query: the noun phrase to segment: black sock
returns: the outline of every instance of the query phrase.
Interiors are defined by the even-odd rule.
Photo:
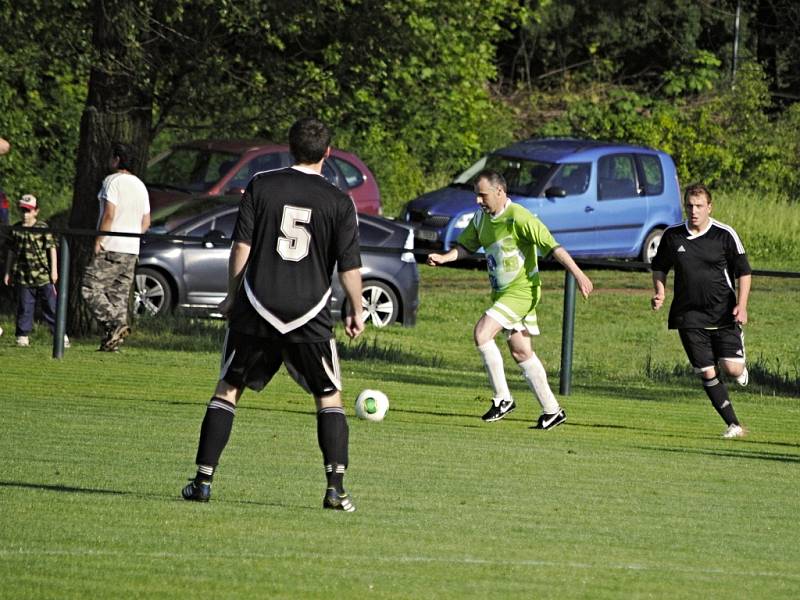
[[[213,471],[217,467],[221,454],[229,439],[235,414],[235,405],[223,399],[216,397],[212,397],[208,405],[206,413],[201,426],[196,462],[198,466],[197,480],[209,481],[213,480]]]
[[[349,431],[344,409],[339,407],[324,408],[317,413],[317,429],[319,446],[322,452],[326,472],[327,486],[335,488],[338,492],[343,492],[343,482],[344,472],[348,464],[348,451]]]
[[[735,424],[738,425],[739,423],[732,405],[729,399],[727,389],[724,383],[720,381],[717,377],[710,379],[703,379],[703,383],[704,389],[712,404],[718,413],[727,425]]]

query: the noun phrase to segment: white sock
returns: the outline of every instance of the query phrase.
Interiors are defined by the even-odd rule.
[[[505,375],[502,356],[499,349],[494,340],[490,341],[477,348],[481,355],[493,392],[494,399],[500,399],[511,400],[511,396]]]
[[[547,414],[554,414],[560,410],[560,406],[549,385],[544,367],[534,352],[531,358],[518,364],[530,388],[538,400],[542,407],[543,412]]]

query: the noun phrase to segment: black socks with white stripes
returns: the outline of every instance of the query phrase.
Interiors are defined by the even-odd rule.
[[[218,464],[219,459],[229,439],[235,414],[235,405],[223,399],[216,397],[212,397],[207,407],[207,411],[201,426],[200,436],[196,460],[198,467],[196,481],[212,481],[214,470]]]
[[[718,413],[727,425],[735,424],[738,425],[739,423],[732,405],[729,399],[727,389],[724,383],[716,376],[711,379],[702,379],[703,383],[704,389],[712,404]]]
[[[327,486],[334,488],[339,492],[344,492],[343,485],[344,472],[348,464],[348,451],[349,431],[344,409],[340,407],[322,408],[317,414],[317,430],[319,447],[322,452],[326,472]]]

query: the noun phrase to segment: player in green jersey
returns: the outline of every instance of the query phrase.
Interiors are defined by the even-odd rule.
[[[493,304],[479,319],[474,329],[474,341],[484,363],[493,392],[492,404],[482,419],[488,422],[497,421],[512,411],[516,405],[507,385],[501,353],[494,340],[499,331],[505,331],[510,352],[542,407],[536,428],[550,429],[564,422],[567,416],[550,389],[543,365],[532,349],[531,336],[539,334],[535,310],[541,296],[541,281],[539,275],[537,249],[545,257],[551,255],[574,276],[581,294],[587,299],[593,288],[592,282],[575,263],[567,251],[558,244],[544,224],[524,207],[511,202],[507,195],[507,184],[502,175],[492,170],[484,170],[477,175],[475,182],[476,200],[480,208],[457,240],[457,245],[444,254],[432,253],[427,257],[427,265],[436,266],[463,258],[483,247],[485,251]]]

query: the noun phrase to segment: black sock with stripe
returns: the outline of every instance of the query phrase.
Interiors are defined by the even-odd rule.
[[[229,439],[235,414],[235,405],[223,399],[216,397],[212,397],[207,407],[206,413],[201,426],[196,462],[198,469],[196,477],[196,481],[212,481],[214,471],[217,466],[221,455]]]
[[[712,404],[718,413],[727,425],[735,424],[738,425],[739,423],[732,405],[729,399],[727,389],[724,383],[718,379],[718,376],[711,379],[703,379],[703,383],[704,389]]]
[[[322,408],[317,414],[317,430],[319,447],[322,451],[326,474],[327,486],[334,488],[339,492],[343,492],[343,477],[348,464],[348,453],[349,431],[344,409],[340,407]]]

